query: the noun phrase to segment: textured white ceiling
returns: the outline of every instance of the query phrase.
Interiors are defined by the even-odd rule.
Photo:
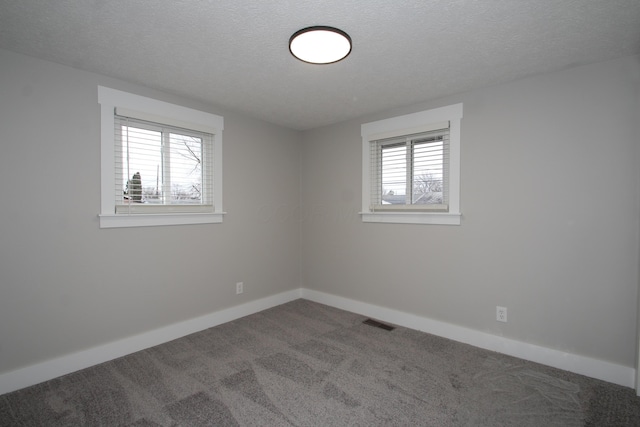
[[[530,75],[603,60],[640,53],[640,0],[271,0],[0,0],[0,47],[221,106],[294,129],[311,129],[394,107],[408,105],[480,87],[506,82]],[[329,65],[311,65],[295,60],[288,51],[288,39],[293,32],[311,25],[330,25],[348,32],[353,40],[353,51],[345,61]]]

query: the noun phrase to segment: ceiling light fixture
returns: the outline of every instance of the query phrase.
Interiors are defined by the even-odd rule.
[[[349,55],[352,49],[350,36],[345,32],[335,28],[326,26],[314,26],[299,30],[292,35],[289,41],[289,48],[291,53],[298,59],[304,62],[315,64],[328,64],[337,62],[343,59]]]

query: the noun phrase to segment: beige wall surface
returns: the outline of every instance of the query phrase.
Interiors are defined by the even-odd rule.
[[[0,50],[0,194],[2,198],[0,213],[0,373],[23,367],[281,292],[299,288],[300,231],[298,215],[300,134],[228,111],[93,74]],[[220,115],[225,119],[223,158],[224,208],[227,213],[222,224],[108,229],[99,229],[98,216],[100,209],[100,160],[98,84]],[[235,295],[235,282],[244,281],[244,294]]]
[[[631,367],[635,366],[638,289],[639,184],[638,93],[640,89],[640,65],[638,56],[578,67],[471,92],[306,132],[303,136],[302,169],[302,286],[308,288],[562,351]],[[464,108],[461,131],[461,226],[361,223],[358,213],[361,208],[361,123],[463,102]],[[496,305],[508,307],[508,324],[495,321]]]

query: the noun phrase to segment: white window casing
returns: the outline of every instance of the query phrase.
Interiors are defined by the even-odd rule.
[[[101,228],[189,224],[222,223],[224,213],[222,206],[222,137],[224,122],[222,117],[204,112],[104,87],[98,86],[98,101],[101,107],[101,211],[99,216]],[[193,202],[159,202],[155,204],[123,202],[122,189],[124,185],[123,173],[129,178],[134,172],[123,169],[122,143],[126,138],[119,134],[124,127],[128,129],[146,130],[158,128],[159,135],[162,130],[162,147],[169,141],[168,137],[185,136],[194,137],[201,149],[197,162],[201,170],[201,198]],[[163,153],[163,170],[158,173],[163,176],[168,175],[165,163],[170,162]],[[131,127],[126,125],[130,119]]]
[[[361,125],[362,147],[362,222],[370,222],[459,225],[461,220],[460,205],[460,123],[463,113],[462,103],[368,123]],[[441,171],[435,181],[440,182],[443,188],[440,192],[441,201],[436,198],[428,202],[414,200],[414,186],[416,182],[414,162],[425,161],[414,149],[418,143],[426,141],[439,141],[432,146],[439,151]],[[384,191],[382,187],[385,180],[407,188],[401,188],[399,196],[393,196],[393,191],[383,195]],[[383,171],[392,170],[390,177],[382,177]],[[393,168],[398,181],[394,181]]]

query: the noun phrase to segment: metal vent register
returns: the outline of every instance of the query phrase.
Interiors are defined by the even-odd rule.
[[[363,323],[372,326],[383,329],[389,331],[391,331],[395,329],[395,327],[385,324],[375,320],[369,318],[369,319],[364,320]]]

